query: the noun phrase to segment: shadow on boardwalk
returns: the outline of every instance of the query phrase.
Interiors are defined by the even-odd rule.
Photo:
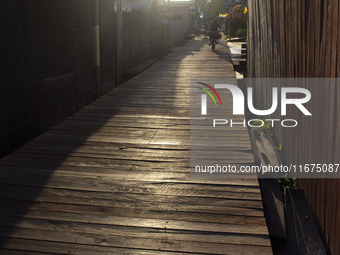
[[[189,178],[189,131],[190,125],[189,78],[200,76],[207,72],[219,74],[223,77],[233,77],[233,71],[224,54],[215,54],[200,38],[190,41],[142,73],[120,86],[58,125],[0,161],[0,186],[1,192],[0,225],[1,243],[0,252],[4,254],[23,254],[27,251],[47,253],[96,254],[162,254],[166,251],[170,254],[190,253],[195,254],[271,254],[271,248],[262,208],[262,202],[257,180],[197,180]],[[221,44],[221,52],[227,52],[226,48]]]

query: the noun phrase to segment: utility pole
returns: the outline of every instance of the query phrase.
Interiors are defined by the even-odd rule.
[[[116,86],[120,85],[122,82],[122,42],[123,38],[122,29],[123,20],[122,5],[122,0],[117,0],[117,45],[117,50],[116,69]]]

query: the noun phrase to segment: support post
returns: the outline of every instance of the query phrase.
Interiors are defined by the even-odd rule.
[[[122,39],[123,41],[122,34],[123,15],[122,13],[122,0],[117,0],[117,49],[116,68],[116,86],[120,85],[122,82]]]
[[[38,102],[39,110],[40,128],[40,133],[42,133],[46,131],[46,116],[44,100],[45,93],[44,92],[44,80],[43,75],[38,75]]]
[[[99,98],[101,94],[100,70],[100,39],[99,12],[99,0],[93,0],[94,7],[93,10],[93,50],[94,68],[94,72],[95,90],[96,98]]]

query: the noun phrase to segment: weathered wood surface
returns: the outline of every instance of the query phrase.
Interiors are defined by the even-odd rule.
[[[131,80],[107,94],[87,107],[0,161],[0,253],[5,254],[82,254],[268,254],[272,253],[268,232],[262,209],[262,201],[257,179],[198,180],[189,178],[189,110],[189,78],[201,76],[234,77],[232,66],[228,59],[226,43],[222,40],[214,54],[207,44],[207,39],[195,39],[178,48],[171,54]],[[242,151],[251,150],[247,131],[237,130],[230,133],[229,157],[238,159],[242,163]]]
[[[248,34],[247,47],[248,61],[248,78],[340,78],[340,35],[339,31],[340,21],[339,15],[340,5],[338,0],[289,0],[285,1],[269,0],[248,1]],[[313,96],[313,101],[308,106],[314,118],[304,118],[297,109],[292,108],[288,110],[287,116],[298,121],[300,129],[285,129],[278,125],[274,126],[274,138],[278,144],[282,144],[282,151],[286,156],[286,163],[300,165],[316,162],[324,164],[338,164],[340,151],[340,90],[334,80],[326,85],[314,84],[297,84],[292,86],[307,88]],[[327,243],[332,254],[340,254],[340,179],[323,178],[313,179],[305,179],[299,178],[298,184],[304,191],[324,239]],[[272,101],[272,86],[280,87],[280,84],[266,84],[266,86],[255,88],[255,100],[257,109],[269,109]],[[278,111],[268,118],[280,119],[280,112]]]

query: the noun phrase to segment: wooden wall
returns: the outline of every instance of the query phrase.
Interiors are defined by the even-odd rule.
[[[94,92],[92,23],[93,11],[93,0],[2,0],[0,4],[0,28],[2,35],[0,42],[0,82],[0,157],[28,141],[35,134],[40,130],[31,131],[36,127],[42,125],[36,123],[32,124],[32,117],[46,121],[46,128],[59,122],[91,102],[95,99]],[[130,13],[123,13],[123,44],[122,69],[123,73],[147,60],[166,53],[170,45],[168,25],[163,24],[162,11],[156,9],[147,11],[134,11]],[[114,11],[114,2],[110,0],[100,0],[100,37],[101,59],[101,90],[103,94],[115,87],[117,48],[116,15]],[[48,86],[50,79],[62,89],[54,93],[30,98],[30,84],[37,84],[38,76],[43,80],[41,84]],[[49,108],[43,111],[47,115],[38,117],[30,111],[44,107]],[[71,75],[76,84],[65,82],[64,75]],[[70,95],[64,91],[72,91],[77,94]],[[176,33],[183,40],[183,33]],[[51,91],[46,88],[35,91]],[[179,27],[183,31],[183,21]],[[33,100],[35,107],[30,108]]]
[[[0,90],[0,156],[30,139],[29,92],[30,84],[37,81],[39,75],[43,75],[43,79],[55,77],[71,73],[75,74],[77,69],[80,71],[80,88],[77,106],[81,107],[93,101],[92,30],[92,0],[79,1],[73,0],[5,0],[0,2],[0,24],[2,35],[0,42],[0,79],[1,83]]]
[[[271,0],[254,0],[248,2],[248,40],[247,67],[248,77],[265,78],[271,77],[278,78],[282,77],[311,78],[340,78],[340,5],[338,0],[287,0],[283,1]],[[283,150],[286,156],[286,162],[295,164],[314,163],[340,163],[340,93],[339,86],[334,81],[330,81],[326,86],[320,86],[316,80],[315,84],[303,84],[298,82],[297,87],[305,87],[311,91],[312,99],[306,106],[313,114],[312,118],[304,118],[297,109],[290,108],[288,114],[299,121],[302,125],[297,133],[294,129],[283,129],[277,126],[274,131],[276,143],[282,143]],[[304,191],[326,242],[334,255],[340,254],[340,179],[299,179],[298,184]],[[280,87],[280,84],[268,84],[256,88],[255,100],[259,109],[268,109],[271,104],[271,89],[274,85]]]
[[[125,72],[149,59],[162,55],[169,49],[168,33],[168,26],[163,23],[162,13],[157,11],[151,10],[147,12],[141,11],[133,11],[129,13],[125,13],[123,16],[123,46],[124,44],[123,53],[123,71]]]
[[[190,29],[190,9],[187,8],[171,7],[169,11],[169,12],[183,16],[182,17],[182,19],[174,20],[170,20],[169,23],[169,41],[171,45],[175,45],[179,43],[182,43],[183,37],[186,33],[189,33]]]

